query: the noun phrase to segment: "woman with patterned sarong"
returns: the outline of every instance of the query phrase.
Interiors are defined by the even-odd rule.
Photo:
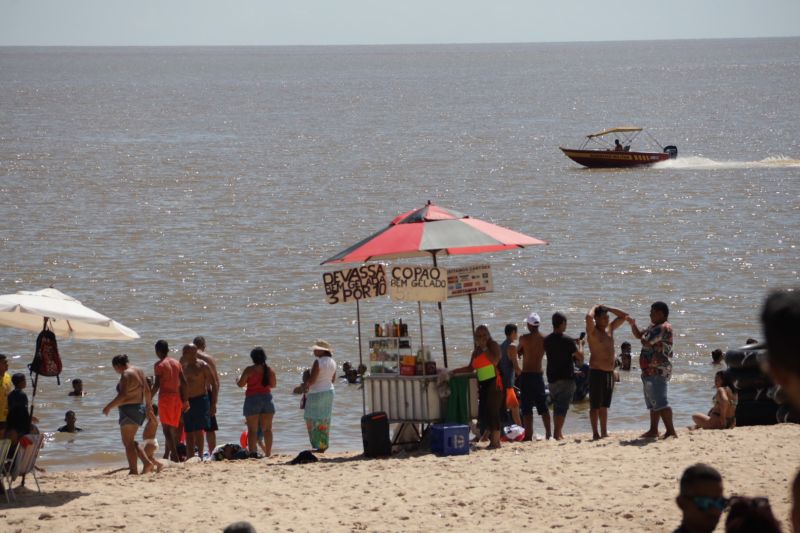
[[[330,344],[323,340],[318,340],[312,348],[316,360],[312,366],[310,378],[307,384],[308,389],[306,399],[304,416],[311,445],[314,451],[322,453],[329,447],[329,436],[334,394],[334,385],[337,369],[336,364],[332,357],[332,349]]]

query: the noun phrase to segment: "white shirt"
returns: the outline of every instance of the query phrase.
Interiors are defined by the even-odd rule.
[[[327,356],[317,357],[319,372],[315,382],[310,387],[308,391],[310,393],[321,392],[335,389],[334,388],[332,381],[337,371],[337,366],[332,357]]]

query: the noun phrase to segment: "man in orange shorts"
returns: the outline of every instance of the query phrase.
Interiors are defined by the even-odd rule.
[[[154,366],[155,381],[152,392],[153,397],[158,392],[158,405],[159,415],[165,438],[165,446],[169,459],[178,462],[177,446],[180,439],[179,428],[182,414],[188,405],[186,398],[186,381],[181,364],[175,359],[169,356],[169,347],[167,341],[160,340],[155,343],[155,352],[159,360]]]

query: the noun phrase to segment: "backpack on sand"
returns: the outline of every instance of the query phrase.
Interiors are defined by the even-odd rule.
[[[29,366],[30,372],[43,376],[51,377],[55,376],[60,386],[60,378],[59,376],[62,371],[62,364],[59,353],[55,334],[50,330],[46,328],[39,333],[36,342],[36,348],[33,361]]]

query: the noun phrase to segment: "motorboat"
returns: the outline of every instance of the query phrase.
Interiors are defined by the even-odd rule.
[[[627,126],[607,129],[598,133],[589,134],[580,148],[576,149],[560,147],[563,153],[572,160],[584,166],[591,168],[611,168],[650,165],[658,162],[676,158],[678,154],[678,149],[675,145],[661,146],[659,142],[648,133],[644,132],[654,146],[650,151],[633,150],[630,148],[644,130],[638,127]],[[654,151],[656,145],[660,151]]]

